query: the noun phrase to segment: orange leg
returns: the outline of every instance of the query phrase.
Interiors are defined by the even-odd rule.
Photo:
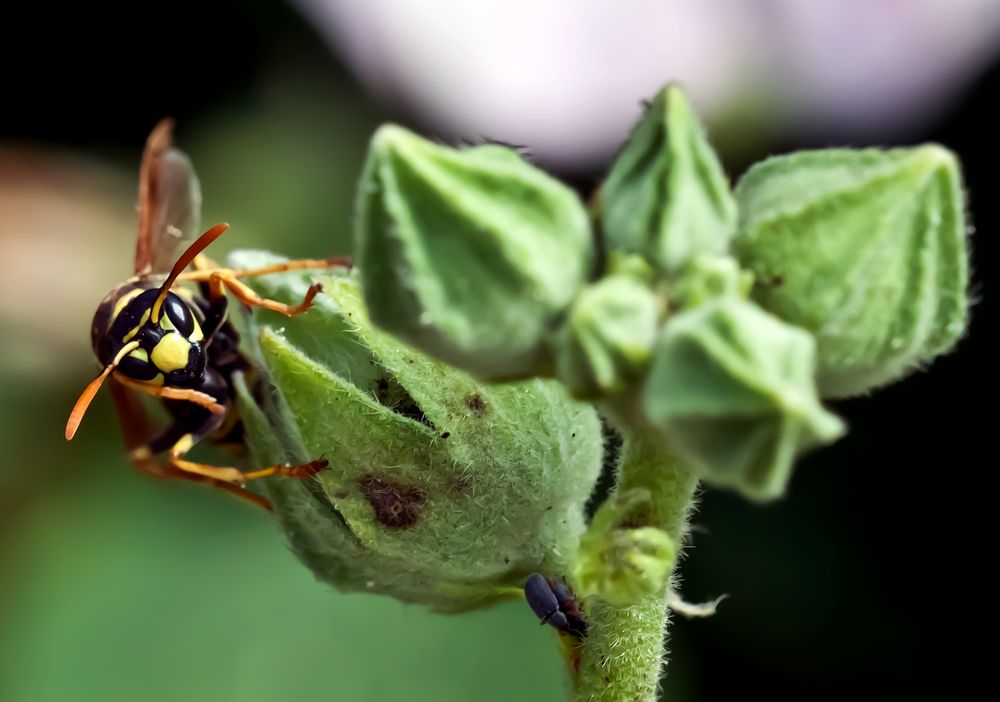
[[[160,463],[151,457],[136,456],[134,451],[132,457],[133,464],[142,472],[151,477],[162,479],[182,479],[209,485],[230,493],[237,497],[252,503],[269,511],[273,509],[269,500],[238,485],[199,474],[188,472],[168,464],[166,465]]]
[[[180,459],[196,442],[191,434],[186,435],[172,447],[169,458],[165,463],[156,459],[147,444],[156,429],[155,424],[138,397],[129,391],[133,386],[122,383],[121,378],[115,378],[110,387],[121,424],[130,459],[137,469],[152,477],[160,479],[181,479],[205,484],[225,491],[268,510],[272,509],[270,502],[262,496],[247,490],[243,486],[246,480],[274,474],[302,477],[315,474],[328,465],[324,459],[300,466],[275,466],[246,474],[234,468],[210,466]]]
[[[238,271],[227,269],[210,269],[193,271],[183,274],[182,280],[208,283],[213,299],[222,296],[227,288],[240,301],[251,308],[258,307],[280,313],[290,317],[305,312],[311,307],[313,299],[322,289],[322,285],[317,283],[310,286],[302,302],[295,306],[264,298],[238,279]]]
[[[194,435],[186,434],[169,450],[169,464],[184,471],[216,480],[241,486],[250,480],[276,475],[282,475],[295,478],[304,478],[317,474],[329,465],[324,458],[304,464],[291,466],[282,464],[271,466],[246,473],[237,468],[214,466],[185,460],[183,456],[193,447],[195,440]]]
[[[236,278],[245,278],[297,270],[330,268],[335,267],[343,267],[350,268],[352,264],[349,258],[344,257],[324,259],[306,259],[292,260],[256,269],[236,269],[232,271]]]
[[[163,386],[152,385],[134,380],[119,373],[114,373],[115,380],[123,386],[160,398],[187,401],[206,409],[215,414],[224,414],[226,410],[213,396],[196,390]]]

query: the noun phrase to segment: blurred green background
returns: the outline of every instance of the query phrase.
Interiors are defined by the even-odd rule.
[[[565,686],[552,632],[517,604],[450,618],[381,598],[339,594],[316,582],[295,560],[266,514],[198,486],[154,483],[130,471],[107,396],[98,399],[72,445],[61,439],[66,413],[94,370],[88,339],[91,313],[106,290],[129,274],[134,240],[133,204],[140,149],[149,128],[166,113],[178,118],[177,141],[191,156],[203,182],[206,224],[226,219],[234,226],[215,251],[264,246],[294,257],[348,253],[351,203],[368,136],[379,122],[392,118],[437,133],[407,111],[407,100],[375,102],[292,8],[277,2],[218,2],[145,7],[59,9],[58,24],[37,7],[0,51],[7,84],[0,126],[0,701],[9,702],[227,700],[561,700]],[[803,461],[788,499],[762,509],[725,492],[705,494],[683,574],[685,595],[694,601],[730,593],[715,619],[676,623],[665,698],[675,700],[765,695],[770,699],[839,699],[857,693],[952,699],[963,682],[972,644],[952,603],[972,601],[982,561],[973,542],[989,509],[978,504],[988,493],[970,488],[986,476],[986,416],[973,401],[995,378],[980,331],[991,324],[992,241],[976,236],[978,306],[971,335],[955,354],[893,389],[837,406],[853,428],[846,440]],[[979,231],[991,231],[1000,219],[995,197],[998,69],[994,66],[925,125],[885,140],[938,140],[957,150],[964,161]],[[756,122],[736,111],[716,119],[731,174],[772,150],[828,144],[828,134],[776,137],[750,103]],[[598,181],[599,168],[567,169],[562,173],[585,192]]]

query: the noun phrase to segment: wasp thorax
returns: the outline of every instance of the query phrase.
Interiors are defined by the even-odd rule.
[[[174,292],[168,292],[154,318],[154,309],[160,292],[158,288],[143,288],[138,282],[120,287],[112,292],[99,307],[94,319],[93,338],[94,350],[102,364],[109,364],[127,343],[137,342],[138,346],[120,360],[115,370],[133,379],[157,385],[188,387],[195,385],[203,379],[206,363],[203,332],[200,323],[201,311]]]

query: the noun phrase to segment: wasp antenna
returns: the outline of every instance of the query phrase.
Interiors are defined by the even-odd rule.
[[[154,324],[159,321],[162,305],[171,287],[177,278],[194,260],[199,254],[230,228],[228,223],[221,223],[214,226],[203,234],[194,242],[188,248],[177,260],[163,284],[151,310],[151,320]]]
[[[72,440],[91,402],[108,376],[127,354],[139,346],[139,342],[133,341],[122,348],[111,363],[106,366],[99,375],[86,386],[72,409],[65,428],[65,437],[68,442]]]

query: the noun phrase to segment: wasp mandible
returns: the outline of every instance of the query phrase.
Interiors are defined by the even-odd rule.
[[[69,416],[65,432],[66,440],[72,440],[92,399],[108,380],[132,463],[143,472],[159,478],[179,478],[210,484],[270,509],[268,500],[244,488],[246,481],[276,474],[296,478],[309,477],[328,466],[323,458],[299,465],[275,465],[252,471],[193,462],[184,457],[194,445],[205,439],[221,442],[241,438],[235,404],[234,374],[253,370],[239,349],[237,332],[227,319],[228,293],[250,308],[261,308],[292,316],[307,312],[322,286],[313,283],[300,303],[294,306],[261,297],[242,281],[246,278],[292,270],[350,266],[347,259],[294,260],[260,269],[232,269],[219,266],[201,253],[229,228],[221,223],[198,236],[201,199],[199,183],[188,156],[171,145],[173,121],[165,118],[151,132],[142,157],[138,199],[138,231],[134,275],[110,291],[99,304],[91,329],[91,344],[103,369],[81,394]],[[143,393],[162,399],[173,422],[158,432],[140,400]],[[183,287],[182,283],[194,284],[194,290]]]

